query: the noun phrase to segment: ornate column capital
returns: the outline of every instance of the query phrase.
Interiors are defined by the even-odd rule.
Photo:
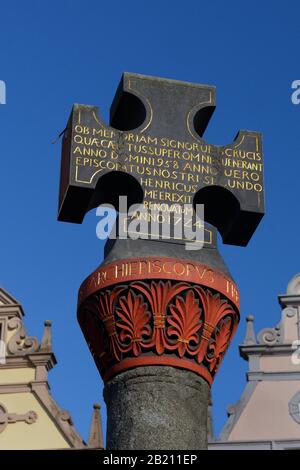
[[[238,290],[232,279],[221,272],[199,262],[174,258],[152,257],[126,259],[101,266],[84,281],[79,291],[78,306],[78,320],[102,378],[107,381],[117,374],[131,368],[149,365],[166,365],[188,370],[198,374],[211,384],[239,322],[239,295]]]

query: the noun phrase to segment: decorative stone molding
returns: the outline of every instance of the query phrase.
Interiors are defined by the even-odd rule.
[[[258,342],[259,344],[272,345],[279,344],[281,343],[281,339],[282,333],[280,324],[274,328],[267,328],[262,330],[258,335]]]
[[[254,328],[253,321],[254,323],[254,317],[251,315],[247,316],[246,319],[247,324],[246,331],[246,336],[244,342],[245,345],[253,345],[257,344]]]
[[[101,426],[100,404],[96,403],[93,406],[94,410],[93,412],[88,443],[88,447],[96,449],[96,448],[100,449],[104,448],[103,438],[102,425]]]
[[[32,424],[36,422],[38,416],[36,412],[31,410],[24,414],[9,413],[6,409],[3,404],[0,404],[0,433],[4,431],[8,424],[10,424],[18,422],[23,421],[28,424]]]
[[[78,318],[79,322],[99,371],[104,381],[129,368],[148,365],[167,365],[192,371],[203,377],[207,382],[211,384],[237,327],[239,319],[239,308],[238,291],[232,280],[224,274],[199,263],[169,258],[145,258],[125,260],[103,266],[90,276],[83,284],[79,293]]]
[[[10,318],[7,323],[8,330],[16,330],[10,340],[8,341],[7,348],[8,353],[15,355],[22,355],[32,353],[37,351],[39,347],[39,343],[37,337],[31,337],[27,336],[23,323],[21,319],[16,317]]]

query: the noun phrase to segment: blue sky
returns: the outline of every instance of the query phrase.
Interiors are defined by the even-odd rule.
[[[99,265],[103,256],[103,243],[96,238],[95,230],[97,221],[94,211],[88,214],[82,226],[56,222],[60,160],[60,142],[54,145],[50,143],[64,128],[73,102],[98,105],[106,120],[111,101],[123,71],[127,71],[213,85],[217,86],[217,108],[204,138],[215,145],[231,142],[240,128],[263,132],[265,165],[266,215],[247,248],[220,246],[220,250],[241,292],[242,306],[240,327],[216,379],[213,389],[215,426],[218,432],[226,420],[226,406],[238,400],[245,383],[246,363],[239,358],[237,347],[244,337],[246,315],[254,313],[256,330],[277,324],[281,315],[276,296],[284,292],[289,279],[300,270],[299,248],[300,228],[299,208],[300,150],[300,106],[293,105],[290,98],[292,81],[299,79],[300,3],[292,0],[288,2],[254,0],[250,2],[229,0],[145,1],[97,0],[0,1],[0,78],[7,84],[7,105],[0,105],[0,172],[1,253],[0,284],[24,304],[28,333],[41,336],[44,318],[53,320],[54,346],[59,365],[50,373],[53,396],[63,408],[70,409],[77,427],[86,439],[93,402],[102,400],[101,382],[76,320],[77,290],[83,279]]]

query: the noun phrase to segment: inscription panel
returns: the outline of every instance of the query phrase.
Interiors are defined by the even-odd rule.
[[[240,244],[246,244],[263,215],[264,211],[263,157],[260,133],[241,130],[232,144],[223,146],[215,146],[205,142],[200,135],[205,128],[214,107],[214,88],[202,85],[194,85],[172,81],[125,74],[112,106],[111,123],[118,125],[119,129],[107,126],[102,120],[96,107],[81,105],[74,105],[64,138],[60,200],[60,219],[73,221],[74,217],[68,203],[73,188],[82,188],[73,193],[82,195],[82,189],[94,189],[102,176],[109,173],[132,175],[143,189],[143,208],[161,211],[159,223],[170,223],[170,212],[181,219],[181,214],[190,215],[190,225],[195,228],[201,223],[195,216],[193,205],[197,202],[208,202],[198,197],[204,188],[220,188],[231,195],[240,208],[231,217],[222,234],[230,244],[230,231],[236,235],[241,214],[244,226]],[[126,122],[126,110],[124,110],[124,95],[127,99],[129,109],[128,96],[133,96],[143,104],[145,111],[145,117],[142,124],[133,130],[121,130]],[[78,217],[80,222],[89,206],[88,202],[79,209]],[[218,194],[221,219],[222,217],[222,194]],[[214,212],[218,211],[218,200],[215,204]],[[151,217],[143,214],[138,217]]]

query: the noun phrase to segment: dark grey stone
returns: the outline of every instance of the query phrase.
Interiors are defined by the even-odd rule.
[[[218,228],[224,243],[246,246],[264,214],[264,192],[262,142],[260,132],[240,131],[232,143],[221,147],[206,142],[201,138],[215,109],[215,87],[124,72],[111,107],[109,127],[102,119],[96,106],[74,105],[62,140],[62,157],[58,220],[81,223],[86,213],[101,204],[111,204],[119,211],[119,196],[127,195],[128,205],[144,203],[144,207],[152,207],[159,203],[166,203],[169,207],[177,203],[183,210],[185,204],[191,204],[195,209],[199,203],[205,205],[205,221]],[[167,216],[159,223],[161,227],[168,222],[172,239],[185,238],[185,233],[178,238],[175,234],[175,224],[169,221]],[[159,233],[149,224],[147,233]],[[195,210],[192,219],[195,220]]]
[[[133,240],[129,238],[127,239],[121,239],[117,238],[116,240],[109,239],[105,245],[103,265],[109,264],[122,259],[135,258],[150,256],[155,257],[167,257],[178,258],[188,260],[190,259],[197,262],[206,264],[212,268],[219,270],[228,276],[232,277],[228,269],[217,248],[216,243],[211,247],[203,247],[202,249],[193,251],[186,250],[184,244],[168,243],[160,241],[143,240],[141,239]]]
[[[207,448],[207,413],[210,395],[210,388],[206,381],[199,376],[191,372],[166,366],[145,366],[126,371],[118,375],[107,383],[104,390],[104,396],[107,407],[107,450],[198,450]]]

